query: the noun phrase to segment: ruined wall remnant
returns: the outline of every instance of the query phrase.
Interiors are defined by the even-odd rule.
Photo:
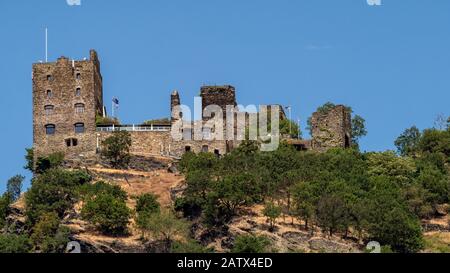
[[[325,151],[331,148],[338,148],[336,147],[348,148],[352,145],[351,140],[351,114],[349,109],[343,105],[339,105],[327,112],[317,112],[313,114],[311,122],[312,130],[312,150]]]
[[[100,63],[95,51],[91,50],[89,60],[77,61],[62,57],[53,63],[41,63],[33,64],[33,129],[35,156],[37,157],[56,152],[63,152],[68,155],[73,154],[96,154],[96,115],[102,115],[103,102],[102,77],[100,71]]]
[[[234,107],[237,106],[235,90],[234,86],[227,85],[222,86],[204,86],[201,88],[202,108],[203,110],[211,105],[217,105],[222,109],[224,118],[225,118],[228,104]],[[204,117],[205,120],[208,120],[209,118]]]

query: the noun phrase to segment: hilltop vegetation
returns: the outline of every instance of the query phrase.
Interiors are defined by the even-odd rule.
[[[73,217],[75,207],[79,207],[79,217],[99,234],[115,238],[126,237],[139,231],[141,244],[148,245],[150,241],[154,252],[210,252],[206,244],[192,233],[199,227],[214,231],[230,225],[237,217],[250,214],[253,207],[259,206],[267,224],[262,226],[267,234],[276,233],[281,227],[281,223],[292,222],[291,228],[311,234],[322,234],[330,238],[339,237],[362,244],[372,241],[379,241],[386,252],[418,252],[426,248],[447,251],[437,235],[427,235],[427,241],[423,237],[422,221],[442,215],[442,204],[449,204],[450,178],[450,128],[420,130],[414,127],[405,131],[396,141],[398,152],[361,152],[355,147],[351,149],[332,149],[325,153],[299,152],[287,144],[282,144],[275,152],[260,152],[257,142],[244,142],[239,148],[220,158],[211,153],[185,154],[179,163],[178,168],[185,178],[185,188],[170,207],[160,205],[159,196],[149,193],[131,196],[120,186],[93,177],[88,170],[70,170],[64,168],[64,154],[53,154],[34,162],[33,151],[27,150],[27,168],[35,173],[31,188],[21,197],[21,185],[24,178],[19,175],[8,180],[8,190],[0,199],[0,252],[14,253],[33,252],[53,253],[64,252],[67,244],[72,238],[72,232],[65,223]],[[130,167],[129,136],[126,132],[115,134],[103,143],[105,147],[104,160],[113,167],[125,170]],[[234,235],[232,242],[222,242],[227,246],[226,251],[253,253],[277,251],[267,236],[249,233]],[[11,217],[15,212],[11,205],[20,198],[24,204],[24,221],[12,221]]]

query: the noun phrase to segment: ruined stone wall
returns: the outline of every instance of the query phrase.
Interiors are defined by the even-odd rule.
[[[224,86],[204,86],[201,88],[202,106],[203,111],[207,107],[211,105],[216,105],[222,108],[224,119],[226,116],[227,105],[237,106],[235,90],[233,86],[226,85]],[[210,118],[204,118],[204,120],[208,120]]]
[[[347,108],[342,105],[338,105],[327,113],[323,113],[317,112],[313,114],[311,122],[312,128],[312,149],[318,151],[325,151],[331,148],[336,148],[338,147],[347,148],[351,146],[351,114]]]
[[[95,154],[96,148],[96,114],[101,114],[103,106],[102,81],[100,70],[100,64],[95,51],[91,51],[91,59],[82,61],[73,61],[63,56],[53,63],[43,63],[33,64],[33,143],[36,157],[43,156],[56,152],[63,152],[67,155],[84,154]],[[84,123],[84,133],[75,133],[75,127],[76,123]],[[46,133],[46,125],[55,125],[55,133],[50,135]],[[75,104],[84,104],[84,112],[76,111]],[[66,141],[76,139],[75,147],[72,140],[69,148]],[[46,107],[53,107],[52,111],[46,109]]]

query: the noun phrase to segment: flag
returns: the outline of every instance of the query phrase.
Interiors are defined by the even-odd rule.
[[[119,100],[117,98],[113,98],[113,102],[117,107],[119,104]]]

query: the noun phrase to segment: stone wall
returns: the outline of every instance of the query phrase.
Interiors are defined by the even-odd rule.
[[[313,114],[311,123],[312,129],[312,149],[318,151],[326,151],[327,149],[340,147],[347,148],[351,146],[351,113],[344,105],[339,105],[326,113],[317,112]]]
[[[73,154],[95,154],[96,148],[96,115],[101,114],[103,106],[102,81],[100,70],[100,64],[95,51],[91,51],[91,59],[82,61],[72,61],[63,56],[53,63],[43,63],[33,64],[33,129],[35,156],[37,157],[56,152],[63,152],[68,155]],[[75,133],[75,126],[78,122],[84,124],[84,133]],[[55,133],[50,135],[46,133],[46,125],[55,125]],[[75,104],[84,104],[84,112],[76,112]],[[53,107],[53,110],[46,110],[46,108]]]

